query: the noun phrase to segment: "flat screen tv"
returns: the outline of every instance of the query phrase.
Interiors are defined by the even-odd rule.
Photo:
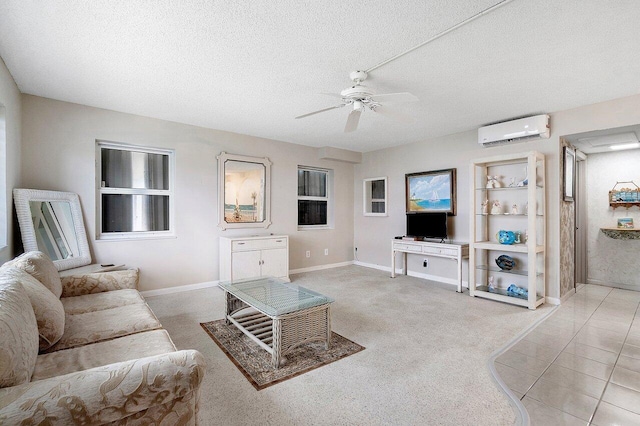
[[[406,231],[406,236],[429,238],[443,240],[447,238],[447,212],[435,212],[433,213],[415,213],[407,214]]]

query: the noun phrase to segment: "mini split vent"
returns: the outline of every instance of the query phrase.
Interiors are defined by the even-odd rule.
[[[495,124],[478,128],[478,143],[486,147],[535,139],[545,139],[550,137],[549,115],[543,114]]]

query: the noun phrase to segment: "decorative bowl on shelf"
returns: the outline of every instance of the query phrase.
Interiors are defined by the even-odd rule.
[[[516,240],[516,236],[514,232],[510,231],[501,230],[497,233],[496,237],[499,243],[501,244],[510,245],[514,244]]]
[[[513,269],[516,265],[516,261],[511,257],[507,255],[500,255],[499,257],[495,259],[495,261],[497,265],[500,269],[508,271],[509,270]]]

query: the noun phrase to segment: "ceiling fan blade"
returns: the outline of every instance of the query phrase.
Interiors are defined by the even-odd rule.
[[[295,117],[295,119],[305,118],[306,117],[320,113],[334,109],[343,107],[346,104],[341,104],[334,106],[316,111],[299,116]]]
[[[346,133],[355,131],[357,129],[359,121],[362,111],[360,110],[353,110],[349,115],[345,127],[344,132]]]
[[[376,102],[387,103],[413,102],[420,101],[417,97],[410,93],[406,92],[397,93],[381,94],[372,96],[371,99]]]
[[[401,123],[410,124],[414,122],[414,118],[408,115],[380,105],[374,108],[373,111],[380,114],[390,118]]]

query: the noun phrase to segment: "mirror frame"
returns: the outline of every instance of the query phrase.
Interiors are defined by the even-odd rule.
[[[218,225],[222,230],[238,228],[267,228],[271,225],[270,212],[270,169],[272,162],[266,157],[260,158],[229,154],[223,151],[218,157],[218,212],[219,216]],[[263,196],[264,202],[264,220],[260,222],[244,222],[234,223],[225,221],[225,179],[226,165],[227,161],[233,161],[260,164],[264,166],[265,170],[264,192]]]
[[[91,264],[91,256],[85,229],[83,219],[79,198],[77,194],[68,192],[28,189],[14,189],[13,194],[17,217],[22,237],[22,240],[25,252],[32,251],[43,251],[38,248],[34,226],[32,220],[30,205],[30,201],[68,201],[70,204],[70,208],[78,245],[79,255],[72,258],[53,261],[58,271],[70,269],[86,265]]]

